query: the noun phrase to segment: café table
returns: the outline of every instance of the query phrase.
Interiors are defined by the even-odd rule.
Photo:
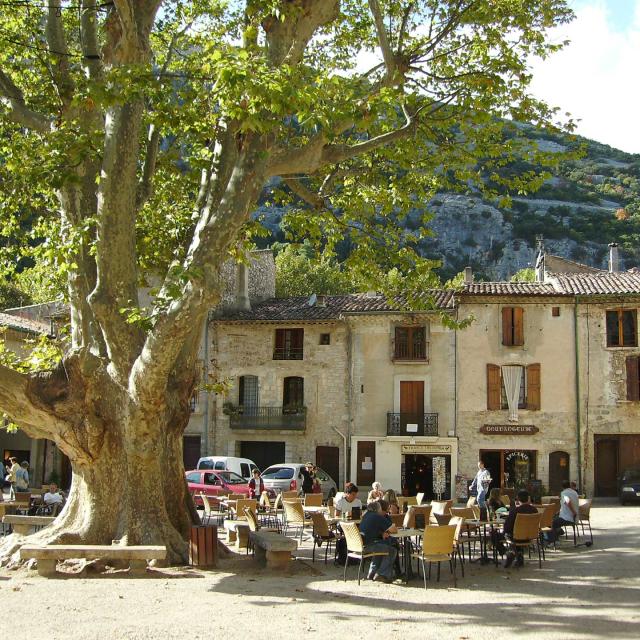
[[[410,580],[414,576],[411,562],[412,549],[411,538],[422,536],[424,532],[424,529],[406,528],[399,528],[396,533],[391,533],[390,536],[398,541],[402,541],[403,571],[404,577],[406,581]]]
[[[488,520],[465,519],[463,524],[476,527],[479,533],[481,553],[479,557],[469,561],[473,563],[477,562],[484,565],[489,563],[492,561],[488,556],[488,538],[490,537],[490,533],[488,533],[487,528],[491,531],[498,530],[503,526],[504,520],[499,519],[487,521]],[[497,566],[497,555],[494,547],[493,554],[493,561]]]

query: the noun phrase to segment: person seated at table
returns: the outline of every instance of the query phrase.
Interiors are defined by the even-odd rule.
[[[360,531],[363,537],[364,553],[378,553],[383,552],[387,555],[373,556],[371,562],[367,578],[377,581],[388,583],[392,582],[394,577],[394,562],[397,556],[397,548],[388,542],[391,533],[395,533],[397,529],[386,515],[383,515],[381,502],[375,501],[368,504],[360,525]]]
[[[494,513],[499,509],[505,507],[504,503],[500,500],[500,488],[494,488],[490,490],[489,496],[486,502],[486,505],[489,510]]]
[[[560,509],[558,515],[554,517],[552,526],[553,532],[546,536],[546,542],[554,542],[559,536],[563,534],[563,526],[574,526],[579,512],[579,497],[577,491],[570,485],[575,484],[568,481],[563,481],[562,485],[563,489],[560,495]]]
[[[383,488],[381,483],[376,481],[372,485],[372,489],[369,493],[367,499],[367,504],[384,498],[384,493]]]
[[[345,513],[351,514],[353,507],[362,508],[362,503],[358,496],[359,489],[354,483],[348,483],[346,487],[343,496],[338,500],[333,502],[336,510],[336,515],[339,516]]]
[[[530,494],[524,489],[519,491],[516,497],[515,505],[510,509],[509,514],[505,520],[503,529],[502,540],[507,537],[512,539],[516,518],[518,514],[534,514],[538,513],[537,509],[530,503]],[[514,566],[523,566],[524,561],[522,548],[517,548],[517,552],[509,551],[505,560],[504,566],[507,568],[514,564]]]
[[[390,489],[384,493],[383,500],[389,505],[388,510],[389,515],[397,515],[400,513],[400,509],[395,491]]]
[[[59,489],[56,483],[51,483],[48,491],[44,494],[43,498],[43,502],[48,506],[55,504],[62,504],[64,501],[64,497],[59,491]]]

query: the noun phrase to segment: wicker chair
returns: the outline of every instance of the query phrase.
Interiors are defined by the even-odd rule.
[[[435,524],[439,524],[435,516],[438,515],[451,516],[451,508],[453,504],[453,500],[447,500],[443,501],[432,501],[431,504],[431,521]]]
[[[544,541],[544,534],[549,534],[553,541],[553,545],[554,549],[557,549],[556,544],[556,537],[554,533],[553,526],[554,515],[557,511],[557,507],[556,503],[548,503],[538,509],[539,513],[541,514],[540,527],[540,534],[541,542],[543,543],[542,550],[543,559],[546,559]]]
[[[235,514],[235,518],[238,520],[245,520],[246,518],[244,511],[246,507],[252,510],[255,515],[257,512],[257,502],[253,499],[243,499],[241,500],[237,500],[235,506],[233,510]]]
[[[470,524],[463,524],[461,532],[462,536],[461,545],[464,551],[464,544],[467,544],[469,562],[471,559],[471,548],[473,543],[474,551],[476,543],[482,544],[482,539],[480,533],[480,529],[478,525]],[[471,507],[457,507],[451,508],[451,513],[453,517],[458,517],[464,520],[479,520],[479,508],[475,505]]]
[[[505,494],[506,495],[500,495],[500,500],[505,507],[509,508],[511,504],[511,500],[510,496]]]
[[[335,544],[337,538],[335,533],[330,530],[326,519],[322,513],[312,513],[311,518],[313,525],[313,541],[312,562],[315,562],[315,551],[316,547],[320,547],[324,542],[325,546],[325,564],[327,564],[328,558],[328,553],[332,544]]]
[[[424,524],[423,528],[429,524],[431,511],[431,506],[425,506],[411,506],[407,512],[404,515],[402,526],[405,528],[416,528],[416,516],[420,515],[424,516]]]
[[[424,492],[420,492],[416,494],[416,501],[418,506],[420,506],[422,503],[424,499],[425,494]]]
[[[350,557],[359,560],[358,573],[357,577],[359,586],[364,560],[377,556],[384,556],[389,554],[386,552],[376,552],[364,553],[364,543],[357,523],[353,522],[342,522],[341,525],[347,546],[347,555],[344,568],[343,580],[346,581],[346,575],[348,563]]]
[[[454,560],[456,551],[455,540],[457,525],[443,525],[441,526],[427,526],[424,532],[422,542],[422,549],[417,553],[413,553],[412,556],[418,559],[422,566],[425,591],[427,587],[426,563],[429,563],[429,578],[431,573],[431,566],[433,562],[438,562],[438,574],[437,579],[440,580],[440,563],[448,560],[454,581],[454,586],[457,585]]]
[[[322,506],[323,495],[320,493],[316,494],[306,494],[304,497],[304,506]]]
[[[539,565],[541,569],[542,563],[542,559],[540,539],[540,531],[541,513],[529,514],[517,513],[512,536],[505,539],[505,544],[512,549],[525,548],[529,550],[529,555],[532,546],[537,546]]]
[[[464,519],[460,517],[454,516],[449,520],[449,525],[457,527],[454,537],[455,554],[454,555],[454,563],[457,562],[456,558],[460,558],[460,562],[462,577],[464,577],[464,549],[461,540],[462,527],[464,526]]]
[[[469,508],[477,504],[477,500],[475,496],[472,496],[468,498],[466,505],[467,508]]]
[[[583,536],[585,533],[585,523],[589,529],[590,539],[591,543],[593,543],[593,535],[591,526],[590,521],[590,511],[592,504],[592,499],[580,499],[579,502],[578,523],[581,527]]]
[[[283,500],[285,521],[284,526],[284,534],[286,535],[290,527],[298,527],[300,542],[301,544],[305,527],[313,526],[312,525],[311,521],[305,519],[302,503],[300,500]]]
[[[204,512],[201,518],[202,523],[207,525],[210,524],[211,519],[214,518],[217,524],[220,524],[220,519],[224,516],[219,512],[215,512],[212,507],[207,495],[200,491],[200,497],[202,501],[204,508]]]

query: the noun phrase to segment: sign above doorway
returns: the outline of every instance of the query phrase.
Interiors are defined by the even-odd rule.
[[[401,454],[451,454],[451,445],[425,444],[407,445],[403,444],[401,447]]]
[[[499,425],[489,424],[485,424],[480,427],[479,431],[484,434],[489,435],[532,435],[539,432],[539,428],[533,425],[525,425],[505,424]]]

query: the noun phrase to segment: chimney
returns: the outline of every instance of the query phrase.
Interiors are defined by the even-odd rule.
[[[615,273],[619,271],[619,264],[618,243],[611,243],[608,245],[610,250],[609,255],[609,273]]]
[[[249,269],[247,265],[243,263],[237,263],[236,282],[235,308],[239,310],[250,310],[251,308],[248,292]]]
[[[317,307],[326,307],[326,299],[325,295],[317,295],[316,304]]]
[[[471,266],[468,266],[464,268],[464,284],[471,284],[474,282],[474,278],[472,268]]]

